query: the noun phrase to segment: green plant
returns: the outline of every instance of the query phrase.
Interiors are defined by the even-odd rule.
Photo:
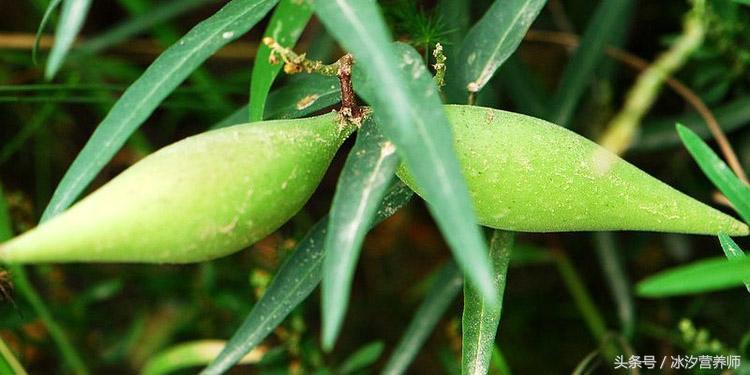
[[[580,135],[600,127],[603,116],[588,116],[588,103],[580,103],[592,81],[612,80],[612,69],[601,64],[608,48],[627,39],[620,32],[634,15],[631,0],[603,0],[592,15],[553,96],[536,83],[536,71],[515,52],[537,16],[565,21],[564,9],[543,10],[546,1],[525,0],[415,2],[354,0],[231,0],[179,39],[170,21],[202,1],[173,0],[165,4],[143,0],[120,0],[132,19],[80,44],[73,43],[92,9],[90,0],[49,1],[38,37],[58,6],[62,6],[44,76],[66,84],[0,86],[14,100],[45,103],[0,151],[0,164],[25,151],[22,144],[32,138],[40,150],[57,138],[42,124],[81,118],[57,109],[65,101],[91,102],[103,119],[51,195],[51,160],[45,152],[34,152],[38,202],[48,202],[37,227],[0,245],[0,261],[8,264],[24,310],[27,303],[47,328],[69,370],[81,374],[128,360],[131,367],[156,375],[205,364],[204,374],[218,374],[244,362],[263,370],[299,373],[360,373],[375,365],[388,374],[405,373],[424,345],[436,346],[446,372],[506,373],[523,354],[497,337],[502,311],[504,333],[522,327],[526,338],[530,324],[518,318],[541,309],[568,320],[575,310],[594,341],[570,344],[586,346],[576,372],[630,350],[641,334],[679,342],[648,322],[634,320],[634,302],[626,269],[648,274],[665,262],[645,251],[654,242],[688,238],[630,234],[624,242],[603,231],[620,230],[717,235],[728,259],[703,261],[648,278],[635,288],[640,296],[662,297],[749,285],[748,263],[739,245],[728,236],[748,235],[747,225],[682,193]],[[358,291],[357,268],[368,262],[366,234],[390,216],[401,217],[414,192],[423,198],[454,259],[435,263],[417,252],[424,269],[400,269],[375,279],[385,287],[394,276],[424,280],[406,292],[408,301],[425,296],[393,350],[388,338],[378,336],[352,344],[348,325],[367,320],[379,336],[375,303],[349,297]],[[155,312],[137,302],[128,325],[99,359],[80,355],[67,335],[95,326],[86,310],[136,285],[151,289],[161,308]],[[748,189],[737,163],[732,172],[700,137],[685,127],[667,135],[673,144],[679,135],[700,166],[745,222],[748,218]],[[661,58],[643,72],[616,118],[627,118],[629,133],[615,153],[667,144],[646,126],[640,140],[635,133],[666,79]],[[512,268],[554,264],[573,305],[534,297],[528,314],[513,311],[506,290],[513,287]],[[583,245],[556,234],[528,238],[526,232],[567,232],[598,231],[596,244],[622,327],[616,331],[590,290],[590,272],[582,273],[574,263],[589,258],[566,251]],[[245,34],[272,10],[253,64],[248,99],[233,113],[225,110],[245,89],[248,68],[222,78],[202,63]],[[71,293],[57,275],[59,262],[200,263],[193,279],[181,268],[148,269],[141,264],[98,281],[98,270],[81,264],[80,285],[94,284],[82,293]],[[138,78],[139,68],[99,54],[109,46],[151,29],[160,43],[172,43]],[[712,12],[706,41],[722,40],[714,50],[741,62],[745,55],[730,39],[746,40],[740,4],[729,6],[735,23],[723,29]],[[740,75],[721,73],[714,97],[718,103],[728,94],[739,95],[721,114],[735,130],[747,123]],[[669,73],[679,70],[697,47],[701,64],[706,64],[703,36],[686,29],[673,46],[680,58],[665,53]],[[75,201],[122,149],[149,157],[121,164],[126,170],[74,205]],[[31,225],[8,194],[12,216],[0,201],[0,238],[7,239]],[[657,175],[697,197],[706,192],[705,181],[688,177],[675,181],[670,169]],[[69,307],[49,309],[30,281],[46,281],[45,295],[75,295]],[[463,316],[454,314],[437,345],[428,340],[463,289]],[[307,327],[316,317],[302,304],[321,283],[320,333]],[[0,371],[23,371],[11,350],[0,344]],[[338,152],[346,159],[332,189],[325,176]],[[704,1],[696,0],[684,20],[700,23]],[[253,265],[237,261],[248,252],[214,261],[255,244]],[[130,86],[100,84],[112,75],[134,82]],[[153,148],[190,132],[200,133],[154,152]],[[2,321],[20,332],[26,318],[7,318]],[[47,263],[28,278],[22,264]],[[504,95],[524,114],[492,109],[506,106]],[[675,314],[687,318],[701,306],[697,303]],[[309,200],[316,190],[333,196],[329,207],[325,198]],[[236,331],[225,319],[246,314]],[[699,352],[698,340],[686,339],[689,352]],[[340,60],[325,64],[336,56],[336,42],[345,50]],[[89,334],[86,342],[99,346],[102,335]],[[152,116],[159,128],[138,129]],[[229,336],[230,340],[204,340],[208,335]],[[199,89],[177,88],[187,79]],[[77,330],[56,321],[77,321]],[[575,133],[544,119],[566,126],[576,123]],[[7,61],[21,61],[9,53],[0,56]],[[181,272],[172,279],[158,273]],[[183,116],[194,123],[185,130]],[[356,131],[356,142],[345,142]]]

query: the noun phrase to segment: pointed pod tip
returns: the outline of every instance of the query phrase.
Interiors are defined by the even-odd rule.
[[[734,231],[733,232],[729,232],[725,234],[720,232],[719,236],[723,235],[727,236],[731,235],[732,236],[746,236],[750,235],[750,228],[744,223],[737,221],[734,226]]]

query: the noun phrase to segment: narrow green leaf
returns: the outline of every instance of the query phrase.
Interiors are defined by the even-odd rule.
[[[409,366],[416,356],[420,349],[460,290],[463,283],[461,274],[453,261],[441,268],[436,278],[422,303],[414,315],[401,339],[392,353],[381,374],[386,375],[396,375],[405,373]]]
[[[370,0],[322,0],[315,3],[316,13],[328,30],[356,59],[355,74],[359,69],[365,76],[367,99],[373,107],[375,119],[388,139],[396,145],[400,156],[413,174],[415,181],[423,190],[431,212],[451,248],[458,263],[466,273],[469,280],[488,298],[493,300],[497,297],[491,281],[491,272],[485,243],[476,220],[466,184],[460,170],[460,166],[454,150],[451,129],[443,110],[439,94],[431,75],[422,62],[421,56],[412,48],[401,44],[391,44],[391,38],[377,4]],[[362,90],[363,86],[359,85],[354,90]]]
[[[718,236],[723,250],[727,258],[734,261],[738,260],[745,259],[745,254],[743,250],[727,235],[721,232]],[[750,277],[744,281],[747,291],[750,292]]]
[[[312,9],[307,1],[293,0],[280,0],[279,4],[275,10],[264,33],[264,37],[271,37],[281,45],[288,48],[293,48],[302,33],[312,14]],[[266,100],[271,87],[281,68],[281,64],[271,64],[269,60],[271,49],[262,43],[255,56],[250,88],[250,100],[249,104],[250,114],[250,122],[260,121],[264,119]]]
[[[355,373],[362,370],[376,362],[382,353],[384,346],[383,342],[377,341],[364,346],[348,357],[344,363],[338,368],[337,374],[345,375]]]
[[[194,367],[208,364],[216,357],[225,346],[226,342],[221,340],[198,340],[182,343],[168,348],[152,357],[144,366],[141,372],[144,375],[163,375]],[[247,364],[260,362],[264,354],[260,352],[250,352],[239,360],[238,364]]]
[[[84,23],[91,4],[91,0],[64,0],[62,7],[55,34],[55,41],[50,52],[45,71],[45,78],[49,80],[53,79],[63,62],[74,42]]]
[[[727,234],[721,233],[718,236],[723,250],[725,254],[728,259],[740,259],[746,256],[744,252]]]
[[[243,34],[259,21],[273,6],[277,0],[232,0],[214,15],[197,25],[182,38],[158,57],[136,82],[127,89],[95,131],[64,176],[43,214],[43,219],[55,216],[71,204],[122,146],[130,136],[150,115],[166,97],[204,61],[220,48]]]
[[[581,39],[579,46],[565,68],[557,90],[552,100],[551,110],[546,119],[562,126],[567,126],[580,99],[594,74],[598,64],[603,57],[606,46],[616,37],[615,28],[625,26],[618,22],[634,2],[633,0],[603,0],[596,9]]]
[[[637,284],[637,291],[640,296],[647,297],[665,297],[706,292],[735,287],[743,284],[745,280],[750,279],[750,258],[746,257],[740,260],[731,261],[721,257],[702,260],[683,266],[672,268],[649,277]]]
[[[674,124],[679,122],[694,131],[700,138],[705,140],[714,138],[702,117],[691,110],[688,114],[646,121],[642,127],[643,131],[635,146],[635,150],[647,151],[676,146],[681,143],[678,135],[674,131]],[[727,133],[740,129],[750,124],[750,94],[733,100],[716,108],[711,108],[723,131]]]
[[[704,142],[692,131],[681,124],[677,124],[677,131],[685,146],[704,173],[711,181],[729,200],[732,204],[734,208],[747,224],[750,220],[750,188],[742,183],[723,161],[714,153],[708,145]]]
[[[37,58],[39,43],[43,32],[50,18],[54,11],[60,4],[63,0],[51,0],[48,5],[41,20],[36,33],[34,43],[32,49],[32,58],[33,64],[37,65]]]
[[[324,350],[331,350],[342,326],[348,303],[352,280],[363,241],[368,228],[372,225],[378,205],[386,191],[389,182],[393,179],[398,162],[395,146],[384,138],[372,119],[367,118],[359,131],[356,143],[350,152],[338,181],[336,190],[331,207],[327,234],[325,240],[326,257],[323,263],[322,298],[322,346]]]
[[[136,35],[144,31],[148,30],[154,26],[170,20],[208,3],[216,2],[216,0],[172,0],[167,2],[160,2],[158,7],[155,7],[148,12],[137,16],[118,24],[106,31],[82,43],[77,49],[78,52],[89,54],[96,54],[112,46],[127,40]]]
[[[289,313],[313,291],[322,278],[322,266],[324,251],[324,242],[328,225],[327,217],[318,222],[299,243],[292,254],[280,268],[265,293],[245,319],[217,358],[204,370],[201,374],[220,374],[226,371],[257,345],[280,324]],[[380,204],[376,218],[376,223],[390,216],[409,201],[413,193],[401,181],[394,181]]]
[[[468,92],[475,93],[480,91],[494,75],[496,71],[517,48],[529,28],[545,4],[547,0],[496,0],[489,9],[471,29],[464,40],[457,61],[456,67],[460,66],[462,70],[462,85]]]
[[[464,304],[462,322],[462,374],[488,374],[496,334],[500,321],[503,296],[507,278],[507,272],[513,246],[514,234],[510,232],[495,230],[490,241],[489,252],[495,273],[493,281],[499,293],[498,303],[489,303],[468,284],[464,284]]]

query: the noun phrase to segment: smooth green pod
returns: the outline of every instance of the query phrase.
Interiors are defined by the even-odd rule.
[[[143,159],[59,216],[0,246],[0,261],[12,263],[67,262],[81,261],[182,263],[208,260],[235,252],[253,243],[275,230],[301,209],[318,185],[335,153],[345,138],[354,130],[353,126],[343,124],[334,113],[301,120],[267,121],[224,128],[187,138],[164,148]]]
[[[732,235],[748,235],[748,227],[743,223],[672,188],[585,138],[564,128],[536,118],[514,113],[481,107],[452,105],[444,108],[453,128],[455,145],[480,223],[490,227],[515,231],[542,232],[617,230],[629,230],[671,232],[715,235],[722,232]],[[398,173],[405,183],[419,192],[419,188],[402,165]]]

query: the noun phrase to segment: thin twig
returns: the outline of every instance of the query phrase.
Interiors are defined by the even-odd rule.
[[[279,63],[280,58],[284,63],[284,72],[291,75],[299,73],[314,73],[330,76],[336,76],[339,78],[341,94],[341,106],[339,113],[345,120],[359,126],[367,113],[363,108],[358,106],[351,80],[352,68],[354,60],[351,54],[347,54],[332,64],[325,64],[321,61],[307,59],[305,54],[297,54],[292,49],[282,46],[271,37],[265,37],[262,42],[272,50],[269,56],[269,62],[273,64]]]
[[[665,79],[665,83],[688,103],[702,117],[718,144],[722,153],[733,171],[744,183],[748,183],[747,177],[731,145],[728,141],[716,118],[711,111],[694,91],[676,79],[668,75]],[[530,30],[525,37],[526,41],[548,43],[575,48],[580,44],[578,35],[564,32],[552,31]],[[612,58],[625,64],[638,71],[643,71],[650,66],[649,62],[624,50],[609,46],[605,50],[606,54]]]

